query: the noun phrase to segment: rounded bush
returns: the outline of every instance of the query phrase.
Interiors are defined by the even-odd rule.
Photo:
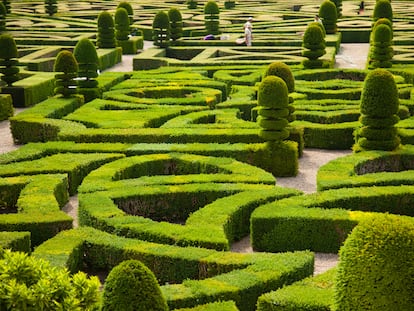
[[[165,29],[169,28],[170,22],[170,21],[169,17],[167,13],[163,11],[159,11],[155,16],[153,22],[152,27],[155,28]]]
[[[317,22],[312,22],[308,25],[315,25],[321,28],[321,29],[325,38],[326,35],[326,31],[324,26],[323,23]]]
[[[289,66],[282,62],[272,62],[267,68],[264,74],[264,78],[265,77],[270,75],[277,76],[283,79],[286,84],[289,93],[294,92],[295,86],[295,82],[294,77],[291,70]]]
[[[390,27],[388,25],[384,24],[380,24],[373,29],[374,33],[373,40],[376,42],[387,42],[391,43],[392,37],[392,31]]]
[[[171,27],[169,17],[167,13],[163,11],[160,11],[155,15],[152,26],[153,30],[153,36],[154,44],[157,46],[164,47],[168,46],[168,43],[170,39],[171,33]]]
[[[337,18],[341,17],[342,15],[342,0],[330,0],[335,4],[337,11]]]
[[[400,216],[383,214],[367,219],[356,226],[345,242],[340,251],[340,258],[335,287],[335,302],[337,311],[354,310],[385,310],[390,311],[411,310],[414,303],[414,223],[411,218]]]
[[[195,0],[187,0],[187,8],[190,9],[196,9],[197,7],[197,1]]]
[[[92,42],[87,38],[82,38],[84,39],[79,40],[74,49],[73,53],[79,65],[79,69],[81,69],[81,64],[97,64],[99,63],[99,59],[97,54],[96,49]]]
[[[288,94],[288,89],[284,80],[279,77],[275,76],[268,76],[263,79],[259,86],[258,95],[258,105],[269,108],[282,108],[280,109],[287,108],[289,103]]]
[[[116,45],[115,35],[114,20],[112,16],[109,12],[105,11],[99,14],[98,19],[98,25],[97,46],[100,48],[114,48]]]
[[[117,9],[120,8],[124,8],[127,12],[128,15],[133,15],[133,9],[130,3],[123,1],[118,4]]]
[[[54,66],[54,71],[56,72],[71,73],[76,73],[78,70],[78,64],[74,56],[71,52],[67,50],[64,50],[58,53]]]
[[[391,3],[389,0],[377,0],[375,4],[375,5],[373,13],[373,20],[376,21],[381,18],[386,18],[390,20],[391,22],[393,19],[393,12],[392,8]]]
[[[303,46],[306,48],[311,47],[320,46],[324,48],[326,47],[326,45],[323,32],[322,33],[321,27],[316,25],[313,23],[306,28],[303,38]]]
[[[11,35],[7,34],[3,34],[1,35],[0,36],[0,59],[4,59],[7,60],[12,58],[16,58],[18,57],[18,53],[17,48],[15,41]]]
[[[373,25],[372,30],[373,28],[373,32],[376,26],[384,24],[390,27],[391,31],[392,34],[393,30],[393,26],[391,21],[387,18],[379,18]]]
[[[218,4],[214,1],[211,1],[211,0],[207,2],[204,7],[204,14],[209,15],[217,15],[221,12],[220,11]]]
[[[326,33],[331,34],[336,33],[337,27],[336,25],[337,21],[337,8],[335,4],[331,1],[330,0],[326,0],[320,5],[319,12],[319,16],[321,17]]]
[[[159,287],[158,283],[153,273],[142,263],[136,260],[127,260],[112,269],[107,278],[104,287],[102,311],[167,311],[168,307]]]
[[[181,13],[180,12],[177,8],[171,8],[168,12],[169,22],[170,20],[171,38],[172,40],[176,40],[182,37],[183,28],[182,17]]]
[[[107,29],[108,28],[114,27],[114,21],[112,15],[107,11],[103,11],[98,15],[98,19],[97,21],[98,27]]]
[[[76,59],[70,51],[65,50],[60,52],[57,56],[54,66],[54,71],[59,73],[55,74],[56,83],[55,84],[56,86],[54,90],[55,94],[62,94],[65,98],[77,93],[76,85],[78,85],[74,79],[77,75],[78,69],[78,65]]]
[[[116,39],[122,41],[126,41],[129,39],[130,29],[130,24],[127,10],[123,8],[118,8],[115,13],[115,23],[116,35]]]
[[[373,118],[388,118],[397,113],[399,105],[398,90],[393,75],[388,71],[384,69],[375,69],[369,73],[366,77],[361,97],[361,106],[360,104],[361,113]]]

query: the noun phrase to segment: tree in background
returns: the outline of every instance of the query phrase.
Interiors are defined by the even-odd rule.
[[[392,23],[393,17],[393,12],[391,2],[388,0],[377,0],[374,7],[373,16],[373,20],[375,23],[378,19],[382,18],[386,18],[390,20]]]
[[[2,2],[6,9],[6,13],[9,14],[11,13],[11,7],[10,0],[3,0]]]
[[[4,35],[0,35],[0,73],[2,73],[1,80],[7,83],[7,86],[12,86],[13,83],[19,80],[19,67],[17,66],[19,62],[17,58],[18,56],[18,52],[17,47],[15,41],[11,35],[7,34],[2,34]]]
[[[340,18],[342,15],[342,0],[330,0],[335,4],[337,11],[337,18]]]
[[[77,88],[76,90],[77,83],[74,79],[78,76],[78,65],[76,60],[71,51],[63,50],[57,56],[54,66],[55,77],[56,81],[55,84],[56,86],[54,90],[55,94],[60,94],[64,97],[69,97],[72,95],[77,93]]]
[[[50,16],[54,15],[58,10],[57,0],[45,0],[45,12]]]
[[[220,10],[218,5],[215,1],[211,0],[206,3],[204,7],[205,21],[205,25],[206,33],[209,34],[215,35],[219,34],[219,16]]]
[[[384,23],[380,23],[374,27],[373,32],[371,36],[369,56],[369,61],[368,68],[388,68],[392,67],[393,50],[392,45],[392,31],[388,24]],[[377,21],[384,20],[385,19],[380,19]]]
[[[7,10],[3,3],[1,1],[0,3],[0,32],[2,32],[6,30],[6,20]]]
[[[115,14],[115,36],[117,41],[126,41],[129,39],[130,31],[130,26],[128,14],[127,10],[123,8],[117,8]]]
[[[197,0],[187,0],[187,8],[190,9],[196,9],[197,7]]]
[[[129,24],[130,26],[133,25],[134,21],[134,16],[133,18],[134,12],[133,14],[133,9],[130,3],[128,2],[123,1],[118,4],[117,9],[119,8],[123,8],[127,11],[129,20]]]
[[[97,45],[100,48],[112,48],[116,47],[114,21],[111,14],[106,11],[104,11],[99,14],[97,24],[98,24]]]
[[[318,59],[326,53],[326,45],[324,37],[324,33],[319,25],[315,25],[315,23],[308,24],[308,26],[304,34],[303,39],[303,45],[302,43],[303,48],[302,55],[308,59],[303,61],[302,63],[305,68],[319,68],[323,67],[323,61]]]
[[[167,13],[163,11],[160,11],[155,15],[152,26],[153,32],[153,37],[154,45],[163,48],[167,47],[169,44],[171,33],[171,27],[169,17]]]
[[[168,12],[169,19],[170,23],[171,39],[175,41],[182,37],[183,33],[183,25],[182,16],[180,12],[177,8],[171,8]]]
[[[333,34],[337,32],[337,8],[333,2],[328,0],[325,0],[321,5],[319,9],[319,15],[322,20],[323,25],[327,34]]]

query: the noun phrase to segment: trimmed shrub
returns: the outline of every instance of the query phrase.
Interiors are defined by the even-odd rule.
[[[77,77],[78,69],[78,65],[76,60],[71,51],[64,50],[60,52],[57,56],[54,66],[54,71],[59,73],[55,74],[56,83],[55,81],[56,86],[54,90],[55,94],[62,94],[64,98],[72,95],[78,93],[76,88],[77,84],[75,80],[73,79]]]
[[[197,8],[197,4],[198,4],[196,0],[187,0],[187,8],[190,9],[195,9]]]
[[[58,10],[57,0],[45,0],[45,12],[50,16],[54,15]]]
[[[2,73],[1,80],[7,83],[8,86],[12,86],[13,83],[19,80],[19,67],[17,67],[18,63],[19,63],[17,58],[18,54],[16,43],[12,36],[8,34],[0,35],[0,73]]]
[[[398,91],[393,75],[385,69],[376,69],[367,75],[361,96],[361,104],[360,106],[362,127],[356,130],[356,144],[353,151],[370,150],[395,150],[400,144],[400,139],[397,135],[394,125],[399,119],[396,114],[398,111],[399,104]]]
[[[325,0],[321,5],[319,11],[319,15],[322,19],[322,22],[327,34],[332,34],[336,33],[337,29],[337,8],[334,2],[333,2],[329,0]]]
[[[83,79],[78,81],[78,92],[85,96],[85,103],[95,98],[101,97],[101,92],[98,87],[98,81],[94,78],[98,77],[99,61],[95,46],[93,44],[89,39],[83,37],[76,45],[73,53],[78,63],[79,68],[78,73],[78,77]]]
[[[169,19],[170,23],[171,38],[174,42],[175,41],[183,36],[183,27],[182,16],[180,12],[177,8],[171,8],[168,12]]]
[[[117,9],[119,8],[123,8],[127,11],[129,20],[129,24],[132,25],[134,21],[133,18],[133,9],[130,3],[128,2],[123,1],[118,4]]]
[[[206,3],[204,7],[205,21],[205,29],[207,34],[209,34],[216,35],[220,33],[219,28],[219,16],[220,10],[218,4],[213,0],[211,0]]]
[[[10,117],[13,116],[14,112],[13,104],[11,95],[9,94],[0,94],[0,121],[5,120],[6,120]]]
[[[224,0],[224,5],[226,9],[231,9],[235,7],[236,6],[236,2],[233,0],[226,0],[225,2]]]
[[[0,3],[0,32],[2,32],[6,30],[6,20],[7,10],[3,3],[1,1]]]
[[[388,68],[392,66],[393,49],[392,46],[392,31],[390,27],[385,23],[381,23],[373,28],[373,33],[370,47],[369,60],[369,68]]]
[[[127,260],[112,269],[107,278],[105,284],[103,296],[103,302],[102,311],[126,311],[130,310],[139,311],[167,311],[168,307],[155,277],[151,270],[146,267],[143,263],[137,260]]]
[[[155,45],[162,48],[168,47],[171,34],[171,27],[169,17],[167,13],[163,11],[159,11],[155,16],[152,24],[153,34],[154,45]]]
[[[390,27],[390,28],[393,33],[393,26],[392,21],[391,21],[387,18],[379,18],[373,25],[372,29],[372,33],[375,28],[375,27],[379,25],[384,24]]]
[[[303,48],[302,55],[309,59],[302,62],[302,63],[305,68],[320,68],[323,66],[323,62],[317,59],[325,54],[326,54],[326,45],[323,32],[320,26],[316,25],[312,22],[307,28],[304,34],[303,39],[303,45],[302,43]]]
[[[377,0],[375,4],[374,10],[373,13],[373,20],[374,22],[381,18],[386,18],[390,20],[391,22],[393,19],[393,12],[391,2],[388,0]]]
[[[11,13],[11,7],[10,0],[3,0],[2,2],[4,6],[6,9],[6,13],[9,14]]]
[[[335,4],[337,11],[337,18],[341,17],[342,15],[342,0],[330,0]]]
[[[127,10],[123,8],[117,8],[117,9],[115,13],[115,32],[116,40],[121,41],[126,41],[129,39],[130,31],[130,26],[128,14]]]
[[[105,11],[99,14],[97,24],[98,24],[97,45],[100,48],[115,48],[116,46],[115,33],[115,26],[114,21],[112,16],[109,12]]]
[[[99,290],[100,283],[97,277],[88,278],[85,273],[80,272],[70,276],[67,270],[51,267],[47,261],[30,257],[26,254],[18,252],[2,251],[0,254],[0,279],[2,280],[0,284],[0,310],[7,310],[96,310],[99,306],[100,295]]]
[[[411,310],[414,303],[414,282],[414,224],[411,218],[399,216],[382,214],[368,219],[360,223],[352,232],[341,249],[335,288],[335,298],[336,310],[340,311],[351,310],[387,310],[392,311]]]

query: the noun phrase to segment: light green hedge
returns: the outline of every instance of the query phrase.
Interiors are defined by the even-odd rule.
[[[29,253],[31,252],[31,247],[30,232],[9,232],[4,231],[0,232],[0,248],[6,249],[10,249],[13,251],[17,251]]]
[[[6,120],[10,117],[13,116],[14,112],[11,95],[7,94],[0,94],[0,121],[5,120]]]

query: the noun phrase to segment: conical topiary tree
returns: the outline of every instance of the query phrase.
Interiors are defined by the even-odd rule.
[[[45,12],[50,16],[54,15],[58,10],[57,0],[45,0]]]
[[[134,15],[133,9],[130,3],[125,1],[118,3],[117,9],[118,8],[123,8],[127,11],[129,20],[129,25],[132,25],[134,23],[134,19],[133,15]]]
[[[282,62],[272,62],[267,68],[264,74],[264,78],[268,76],[276,76],[280,78],[285,82],[288,89],[288,93],[294,92],[295,88],[295,82],[293,74],[289,66]],[[294,121],[295,117],[293,114],[295,110],[293,104],[294,100],[292,96],[289,95],[289,106],[288,104],[289,115],[287,118],[289,122]]]
[[[72,95],[77,93],[77,88],[76,90],[77,83],[74,79],[78,76],[78,65],[76,60],[71,51],[64,50],[60,52],[57,56],[54,66],[54,71],[57,72],[55,75],[56,82],[55,83],[56,86],[54,90],[55,94],[60,94],[64,97],[69,97]]]
[[[288,93],[288,87],[282,78],[270,75],[263,79],[259,86],[258,93],[258,102],[259,108],[257,121],[261,129],[259,132],[259,136],[265,140],[273,142],[281,141],[289,137],[289,130],[286,128],[289,123],[287,119],[289,112],[288,106],[289,102]]]
[[[204,7],[205,21],[205,25],[206,33],[209,34],[216,35],[220,33],[219,28],[219,16],[220,10],[218,5],[215,1],[211,0],[206,3]]]
[[[180,12],[177,8],[171,8],[168,12],[169,19],[170,23],[171,39],[175,41],[182,37],[183,33],[183,27],[182,16]]]
[[[2,34],[4,35],[0,35],[0,73],[2,73],[1,80],[7,83],[7,86],[12,86],[13,83],[19,80],[19,72],[18,61],[17,56],[18,58],[18,52],[17,47],[15,41],[11,35],[7,34]]]
[[[169,18],[168,14],[164,11],[160,11],[155,15],[152,26],[153,32],[153,37],[154,45],[163,48],[167,47],[169,44],[171,33],[171,27]]]
[[[388,68],[392,66],[393,49],[392,46],[392,31],[390,27],[385,23],[381,23],[374,27],[372,36],[371,37],[369,57],[369,68]]]
[[[323,67],[323,61],[318,59],[320,57],[326,54],[326,45],[323,32],[320,26],[314,24],[316,23],[312,23],[308,25],[308,26],[304,34],[303,39],[303,47],[302,56],[309,58],[303,61],[302,63],[305,68],[319,68]]]
[[[373,16],[373,20],[375,23],[378,19],[382,18],[386,18],[390,20],[392,23],[393,17],[393,12],[391,2],[388,0],[377,0],[374,7]]]
[[[340,18],[342,15],[342,0],[330,0],[335,4],[337,11],[337,18]]]
[[[6,9],[6,13],[9,14],[11,13],[11,7],[10,0],[3,0],[2,2]]]
[[[6,20],[7,10],[3,3],[1,1],[0,3],[0,32],[2,32],[6,30]]]
[[[370,311],[385,310],[389,311],[412,310],[414,303],[414,224],[410,217],[392,215],[378,214],[364,220],[357,225],[346,240],[339,253],[339,261],[335,284],[335,305],[334,310],[340,311],[351,310],[359,310]]]
[[[98,25],[97,46],[100,48],[112,48],[116,47],[114,21],[111,14],[106,11],[104,11],[99,14],[97,23]]]
[[[112,269],[107,278],[104,286],[102,311],[168,311],[168,306],[163,296],[158,283],[153,273],[142,262],[135,260],[127,260]]]
[[[79,40],[75,47],[74,52],[75,59],[77,60],[79,68],[78,72],[78,76],[80,79],[78,82],[78,93],[83,94],[85,98],[85,102],[87,102],[102,95],[98,86],[98,81],[94,78],[98,77],[99,63],[99,59],[97,54],[96,49],[92,42],[88,38],[84,38]]]
[[[365,79],[361,99],[360,109],[361,113],[360,120],[362,126],[355,131],[356,144],[354,146],[354,151],[375,150],[381,150],[388,151],[395,150],[400,144],[400,139],[397,134],[397,130],[394,125],[399,121],[397,114],[399,106],[398,90],[392,74],[384,69],[379,68],[370,72]]]
[[[117,8],[115,14],[115,32],[116,40],[119,41],[127,41],[129,38],[130,30],[130,26],[128,14],[127,10],[123,8]]]
[[[332,1],[326,0],[321,4],[321,5],[319,9],[319,15],[322,20],[325,30],[327,34],[332,34],[336,33],[337,29],[337,9],[335,5]]]

